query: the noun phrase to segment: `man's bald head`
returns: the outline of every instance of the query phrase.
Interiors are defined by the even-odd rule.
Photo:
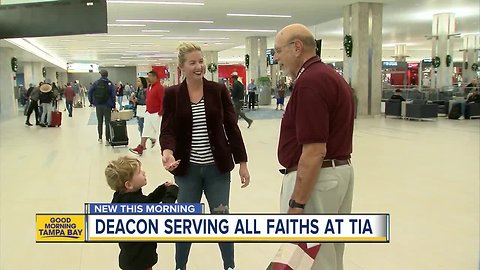
[[[305,51],[311,53],[315,53],[316,45],[315,39],[313,35],[307,27],[301,24],[292,24],[285,27],[278,33],[276,38],[283,43],[289,43],[296,40],[300,40],[303,43]]]

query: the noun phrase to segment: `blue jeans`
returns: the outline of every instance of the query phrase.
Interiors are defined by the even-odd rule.
[[[230,173],[221,173],[217,168],[215,164],[207,165],[199,165],[190,163],[188,171],[185,176],[175,176],[175,180],[179,187],[179,193],[177,199],[179,203],[199,203],[204,192],[208,202],[211,214],[229,214],[229,209],[230,177]],[[175,269],[186,270],[186,267],[191,246],[192,243],[176,243],[176,253],[175,255],[176,265]],[[234,243],[227,243],[218,243],[221,253],[224,265],[224,269],[235,268],[234,259]]]
[[[137,117],[138,125],[138,129],[140,133],[140,137],[142,136],[143,132],[144,122],[144,118],[142,117]]]
[[[66,109],[68,110],[69,116],[72,116],[73,110],[73,101],[66,101]]]
[[[123,110],[123,104],[122,106],[123,102],[123,96],[117,96],[117,101],[119,104],[119,110]]]

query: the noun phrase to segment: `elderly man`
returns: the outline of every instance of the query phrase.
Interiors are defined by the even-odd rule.
[[[286,27],[277,34],[275,40],[275,59],[289,76],[294,79],[293,92],[285,111],[281,125],[278,147],[278,157],[280,164],[286,168],[280,171],[284,173],[281,195],[281,211],[289,213],[351,213],[353,185],[353,170],[350,160],[352,145],[354,113],[354,101],[351,89],[344,79],[315,55],[316,45],[313,35],[304,25],[294,24]],[[343,262],[344,244],[338,243],[322,244],[311,269],[343,269]]]

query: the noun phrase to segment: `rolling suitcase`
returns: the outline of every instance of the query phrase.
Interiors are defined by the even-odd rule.
[[[110,143],[112,147],[119,146],[127,146],[129,141],[128,140],[127,128],[125,120],[116,120],[110,122],[110,135],[111,139]]]
[[[62,112],[56,111],[52,111],[50,127],[59,127],[61,126],[62,118]]]

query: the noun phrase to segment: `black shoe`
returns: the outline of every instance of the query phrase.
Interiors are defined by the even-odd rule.
[[[71,113],[69,116],[70,117],[72,117]]]
[[[34,126],[30,123],[28,122],[24,123],[28,126]]]
[[[252,126],[253,120],[250,120],[248,123],[248,127],[246,128],[250,128],[251,124]]]
[[[37,126],[42,125],[38,122],[37,121],[35,125]]]

